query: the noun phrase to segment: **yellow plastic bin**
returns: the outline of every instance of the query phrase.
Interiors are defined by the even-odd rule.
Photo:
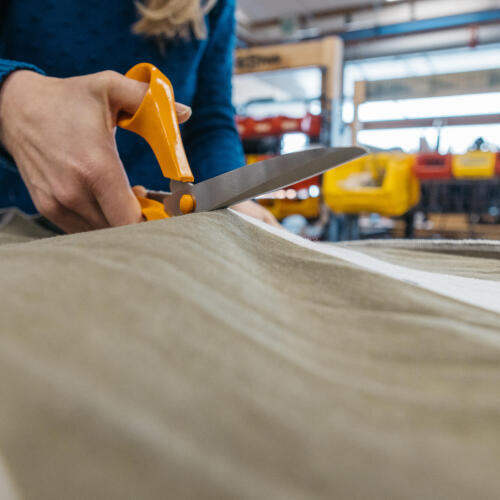
[[[402,154],[388,154],[384,153],[369,155],[359,158],[324,174],[322,190],[325,203],[335,212],[339,213],[354,214],[365,212],[377,213],[387,216],[400,216],[417,204],[420,198],[420,184],[413,171],[414,156]],[[365,181],[370,175],[374,186],[351,187],[349,182],[362,176]]]
[[[495,176],[495,170],[496,156],[494,152],[472,151],[462,155],[454,155],[452,159],[452,173],[457,178],[490,178]]]

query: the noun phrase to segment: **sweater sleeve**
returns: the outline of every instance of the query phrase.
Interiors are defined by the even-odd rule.
[[[14,71],[22,69],[34,71],[39,73],[44,74],[44,72],[33,64],[23,62],[15,61],[4,59],[0,59],[0,85],[4,81],[7,76]]]
[[[234,109],[232,105],[232,83],[233,55],[235,44],[235,0],[219,0],[209,15],[208,22],[209,36],[206,48],[198,69],[197,87],[192,104],[193,115],[184,127],[183,136],[188,157],[196,182],[204,180],[239,167],[245,164],[242,146],[234,123]]]
[[[0,86],[6,78],[8,76],[14,71],[24,69],[34,71],[43,74],[45,73],[43,71],[34,65],[28,63],[4,59],[0,59]],[[8,170],[12,172],[17,172],[17,168],[10,156],[0,142],[0,167]]]

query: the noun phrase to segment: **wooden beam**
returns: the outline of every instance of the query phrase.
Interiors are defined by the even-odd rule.
[[[495,68],[484,70],[445,74],[437,74],[404,78],[396,78],[385,80],[364,81],[364,87],[363,102],[421,98],[500,92],[500,68]]]
[[[367,4],[356,4],[351,6],[340,8],[331,8],[310,12],[305,12],[287,13],[284,17],[291,15],[295,15],[297,17],[305,17],[309,20],[319,20],[332,17],[341,16],[349,16],[359,12],[364,12],[382,7],[386,7],[413,2],[415,0],[396,0],[387,4],[376,4],[375,2]],[[283,18],[272,18],[269,19],[247,23],[246,27],[250,29],[257,29],[270,28],[281,25]]]
[[[409,128],[435,127],[442,126],[480,125],[485,124],[500,124],[500,114],[486,114],[482,115],[469,115],[461,116],[424,118],[396,120],[387,120],[364,122],[359,123],[359,130],[375,130],[386,129]]]
[[[242,74],[303,67],[316,67],[329,68],[335,65],[335,71],[339,71],[338,65],[342,63],[343,47],[343,43],[341,39],[336,37],[327,37],[320,40],[288,44],[280,44],[239,49],[236,51],[235,74]]]

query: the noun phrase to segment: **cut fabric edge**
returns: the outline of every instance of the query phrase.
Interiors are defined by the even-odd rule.
[[[0,456],[0,498],[3,500],[23,500],[19,493],[17,489],[10,473],[4,459]]]
[[[480,239],[475,240],[469,239],[454,240],[448,239],[437,240],[421,239],[366,239],[368,240],[339,242],[338,244],[342,246],[354,247],[359,246],[374,248],[385,248],[411,250],[419,250],[445,252],[471,251],[497,253],[500,260],[500,241]]]
[[[230,211],[251,224],[292,243],[307,249],[345,261],[378,274],[415,286],[419,287],[466,304],[500,314],[500,282],[463,277],[440,273],[418,270],[386,262],[353,250],[333,245],[322,245],[288,232],[284,229],[276,228],[264,222],[231,209]],[[488,336],[489,340],[500,346],[500,335]]]

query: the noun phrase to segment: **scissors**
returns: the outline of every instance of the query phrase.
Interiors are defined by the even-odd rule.
[[[173,88],[167,77],[156,67],[148,63],[140,63],[129,70],[124,76],[150,84],[148,90],[134,115],[119,115],[118,126],[139,134],[148,142],[154,153],[164,176],[170,179],[170,192],[160,191],[147,191],[145,197],[137,196],[141,206],[142,213],[146,220],[157,220],[197,212],[216,210],[259,196],[314,176],[365,154],[365,150],[359,147],[319,148],[280,156],[244,166],[201,182],[194,184],[194,177],[190,168],[183,145],[176,114]]]

